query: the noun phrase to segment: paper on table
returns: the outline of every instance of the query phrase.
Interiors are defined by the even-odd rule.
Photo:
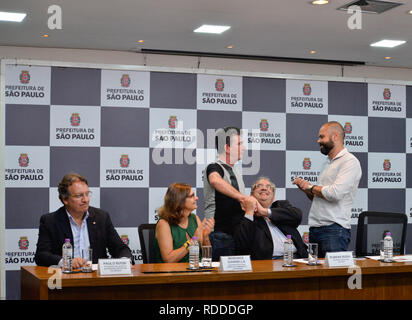
[[[380,260],[381,259],[380,256],[367,256],[365,257],[373,260]]]
[[[300,263],[308,264],[308,260],[306,259],[295,259],[292,261]],[[324,264],[324,260],[318,260],[317,263],[320,264]]]
[[[401,256],[394,256],[393,259],[394,261],[403,262],[412,262],[412,255],[403,255]],[[376,260],[380,260],[380,256],[367,256],[365,257],[371,259]]]
[[[404,255],[402,256],[397,256],[393,257],[393,260],[400,262],[412,262],[412,255]]]

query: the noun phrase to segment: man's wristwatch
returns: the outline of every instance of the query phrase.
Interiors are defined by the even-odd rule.
[[[311,185],[310,190],[310,191],[313,195],[313,189],[315,186],[316,185]]]
[[[268,212],[267,212],[269,219],[271,217],[272,213],[270,208],[267,208]]]

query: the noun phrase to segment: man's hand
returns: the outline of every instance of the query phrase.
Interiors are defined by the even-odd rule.
[[[257,200],[256,212],[255,210],[255,216],[259,216],[266,217],[268,216],[268,209],[263,207]]]
[[[257,208],[258,201],[257,200],[257,199],[251,196],[247,196],[240,202],[243,210],[244,210],[247,215],[249,215],[253,216],[254,213]]]
[[[73,258],[72,261],[72,268],[75,269],[79,269],[84,266],[87,262],[85,259],[78,257],[77,258]]]
[[[310,189],[312,186],[310,182],[305,180],[301,178],[296,178],[293,182],[293,184],[297,185],[301,190],[307,192],[305,191],[310,191]]]

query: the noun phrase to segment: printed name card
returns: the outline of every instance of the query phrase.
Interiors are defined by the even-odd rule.
[[[352,251],[347,251],[345,252],[327,252],[326,254],[325,261],[325,265],[329,266],[330,267],[349,267],[354,265],[354,263]]]
[[[250,255],[245,255],[247,256],[221,256],[220,259],[220,264],[219,271],[252,271]]]
[[[103,276],[108,275],[130,275],[131,273],[130,260],[128,259],[99,259],[98,262],[99,269],[99,274]]]

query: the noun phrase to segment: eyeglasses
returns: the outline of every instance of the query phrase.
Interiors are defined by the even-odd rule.
[[[256,185],[255,185],[254,189],[259,189],[264,188],[272,190],[274,190],[274,187],[270,184],[258,184]]]
[[[76,199],[82,199],[84,197],[91,197],[92,195],[92,191],[88,191],[88,192],[77,194],[69,195],[72,197]]]
[[[187,196],[187,198],[192,198],[196,197],[196,194],[194,193],[192,194]]]

